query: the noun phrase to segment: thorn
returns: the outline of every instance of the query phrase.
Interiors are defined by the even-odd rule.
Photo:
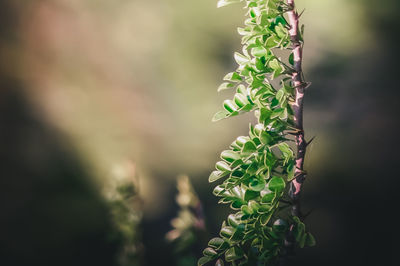
[[[312,208],[312,209],[308,211],[305,215],[302,215],[303,220],[305,220],[315,209],[316,208]]]
[[[300,183],[303,184],[305,180],[307,175],[307,171],[303,170],[300,169],[296,167],[296,169],[300,171],[300,173],[296,174],[293,179],[294,180],[295,180]],[[300,178],[300,180],[297,179]]]
[[[304,89],[304,90],[311,86],[312,83],[310,82],[304,82],[298,85],[293,87],[294,89],[299,88]],[[302,74],[303,79],[304,79],[304,75]]]
[[[294,177],[296,178],[300,176],[301,175],[307,175],[307,171],[305,170],[299,169],[296,165],[296,170],[301,171]]]
[[[287,133],[290,134],[294,135],[298,135],[303,132],[303,130],[294,128],[293,130],[288,130]]]
[[[309,141],[306,141],[306,147],[310,145],[315,138],[317,136],[313,136]]]
[[[303,14],[305,11],[305,7],[298,16],[299,19]]]

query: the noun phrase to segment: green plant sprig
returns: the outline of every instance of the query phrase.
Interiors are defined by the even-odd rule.
[[[303,167],[306,145],[302,123],[302,100],[305,88],[309,85],[304,80],[301,68],[303,37],[303,27],[298,31],[298,14],[294,7],[294,0],[219,0],[217,6],[220,7],[239,2],[245,2],[246,18],[244,28],[238,28],[238,32],[242,37],[243,53],[235,53],[234,57],[238,65],[236,71],[227,74],[217,91],[235,88],[236,92],[232,100],[224,100],[223,110],[216,113],[212,120],[216,121],[253,110],[258,121],[256,125],[250,124],[249,135],[239,137],[231,144],[229,149],[221,153],[221,161],[216,163],[216,170],[211,173],[208,182],[224,181],[215,187],[213,194],[220,198],[219,203],[229,204],[234,211],[222,224],[219,237],[211,239],[198,262],[200,266],[216,260],[216,265],[223,265],[224,261],[233,265],[273,265],[293,251],[294,246],[302,247],[315,245],[315,238],[305,228],[299,206],[299,197],[301,186],[305,178]],[[290,51],[286,62],[275,54],[276,49]],[[296,156],[293,148],[288,144],[294,140],[297,150]]]
[[[195,243],[199,241],[199,235],[205,235],[206,231],[203,210],[202,204],[194,190],[188,176],[183,175],[178,177],[177,182],[177,188],[179,192],[176,198],[176,202],[180,208],[178,216],[171,220],[171,224],[173,229],[166,234],[166,239],[170,242],[174,243],[174,250],[176,254],[180,256],[179,260],[187,259],[189,251]]]

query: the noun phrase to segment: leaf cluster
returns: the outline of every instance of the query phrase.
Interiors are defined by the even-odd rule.
[[[248,136],[240,136],[220,155],[221,161],[217,162],[208,182],[221,182],[214,189],[213,194],[220,198],[219,203],[228,204],[234,212],[222,224],[219,237],[211,239],[198,262],[198,266],[216,260],[216,265],[223,265],[224,261],[233,265],[272,265],[287,252],[285,242],[290,228],[299,247],[315,245],[314,237],[307,232],[299,217],[293,216],[287,210],[290,205],[287,195],[287,184],[294,178],[295,168],[295,154],[290,145],[289,131],[295,130],[293,111],[291,107],[295,98],[295,90],[290,79],[293,72],[293,56],[290,52],[292,43],[289,34],[290,26],[285,17],[285,13],[289,11],[288,5],[283,0],[219,0],[218,7],[238,2],[245,2],[246,18],[244,28],[238,28],[238,32],[242,37],[242,53],[235,53],[234,57],[238,65],[237,69],[224,77],[224,82],[219,86],[218,91],[234,89],[236,92],[232,100],[224,100],[223,109],[215,114],[213,122],[247,112],[254,111],[257,121],[255,125],[250,124]],[[289,50],[289,55],[286,62],[276,55],[276,50]]]

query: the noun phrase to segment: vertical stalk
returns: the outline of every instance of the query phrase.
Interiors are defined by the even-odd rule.
[[[295,8],[294,0],[286,0],[289,7],[288,15],[290,27],[289,33],[292,45],[292,50],[294,61],[294,71],[292,74],[292,84],[295,89],[295,102],[291,105],[294,113],[294,123],[296,128],[295,141],[297,150],[295,167],[295,178],[291,181],[289,189],[289,195],[292,201],[292,207],[291,212],[293,216],[297,216],[301,221],[304,218],[301,211],[300,198],[302,187],[306,177],[306,173],[304,170],[304,163],[306,152],[307,144],[303,127],[303,100],[306,87],[306,83],[303,78],[302,67],[303,48],[299,30],[299,15]],[[293,233],[294,226],[292,225],[285,241],[287,253],[287,255],[293,255],[295,246],[295,239]]]
[[[294,0],[287,0],[287,3],[290,8],[288,12],[289,23],[291,27],[289,32],[292,44],[292,50],[294,61],[294,71],[292,74],[292,83],[295,90],[295,102],[291,105],[294,113],[294,120],[297,131],[295,135],[295,141],[297,150],[296,161],[295,178],[291,181],[290,188],[290,196],[293,202],[292,210],[292,214],[301,218],[300,205],[299,199],[303,183],[306,176],[304,169],[304,162],[307,145],[303,128],[303,102],[306,85],[305,81],[303,80],[302,69],[302,53],[303,49],[299,31],[299,16],[295,8]]]

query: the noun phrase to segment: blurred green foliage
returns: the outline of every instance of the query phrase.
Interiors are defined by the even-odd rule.
[[[207,232],[205,226],[205,218],[203,212],[202,205],[197,196],[188,177],[186,176],[179,176],[177,180],[177,185],[178,193],[176,197],[176,201],[179,207],[178,216],[171,220],[172,229],[166,234],[166,238],[174,247],[174,253],[176,265],[185,266],[196,265],[197,259],[196,246],[200,245],[203,242],[204,236]]]
[[[115,195],[109,200],[109,203],[113,218],[113,222],[116,227],[117,237],[119,237],[121,242],[122,247],[118,257],[118,265],[123,266],[143,265],[143,248],[141,245],[141,229],[139,225],[141,221],[141,214],[140,199],[137,192],[137,188],[131,183],[119,185],[116,189]]]

